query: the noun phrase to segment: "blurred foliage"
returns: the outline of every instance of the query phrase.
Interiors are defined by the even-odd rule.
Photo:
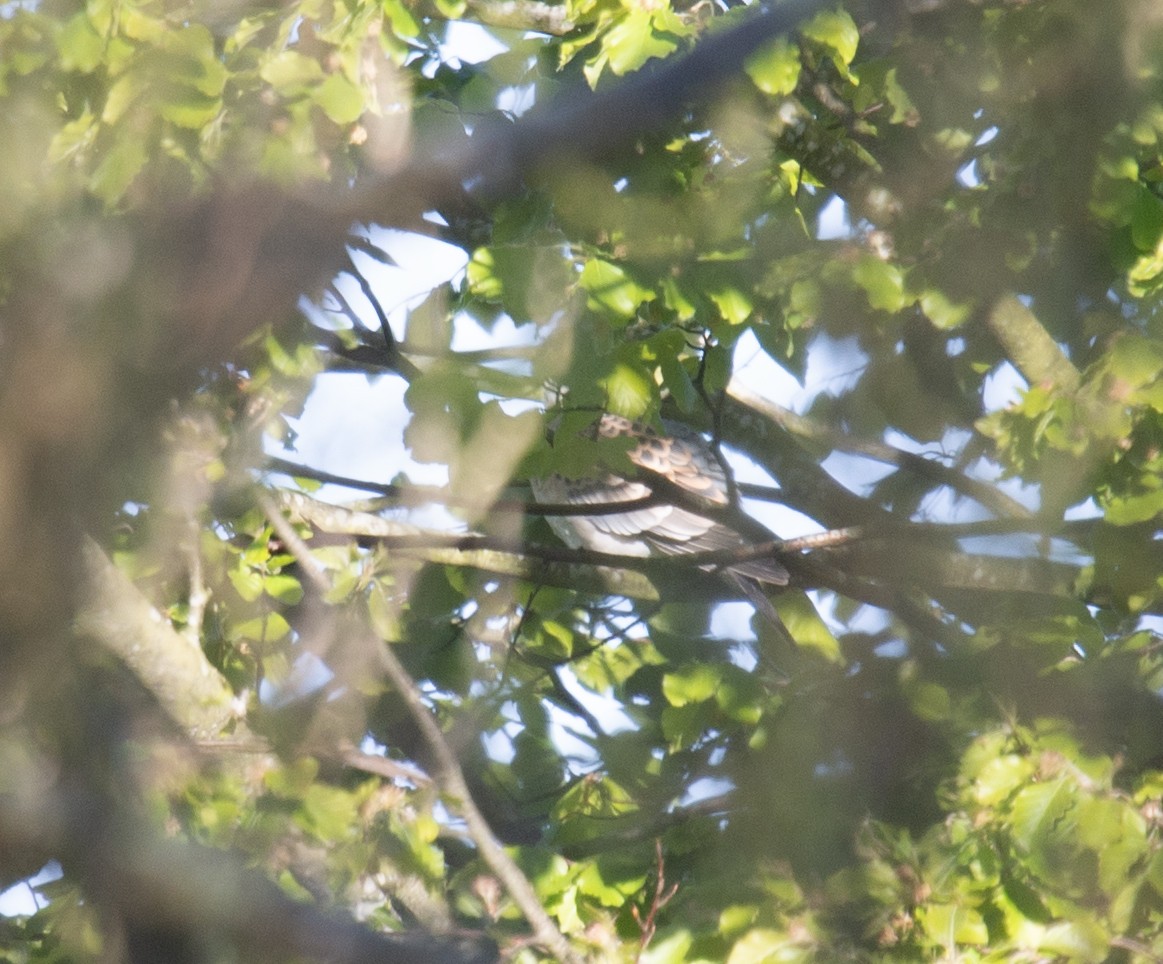
[[[953,0],[901,5],[853,1],[828,8],[756,53],[718,95],[638,137],[621,158],[587,164],[559,154],[510,192],[435,212],[428,229],[465,252],[466,271],[408,310],[407,330],[383,337],[374,298],[376,230],[359,230],[347,278],[275,330],[259,332],[177,404],[156,474],[120,473],[102,545],[236,695],[231,725],[207,746],[143,728],[110,742],[132,780],[120,789],[157,832],[237,854],[295,898],[346,911],[374,928],[488,936],[514,961],[548,959],[439,778],[440,757],[381,670],[366,630],[401,659],[459,761],[473,799],[577,953],[614,961],[1156,961],[1163,958],[1163,646],[1163,327],[1163,20],[1150,0]],[[510,124],[515,92],[540,105],[576,83],[604,91],[743,21],[745,4],[565,0],[560,33],[537,33],[543,5],[472,0],[308,0],[250,6],[228,0],[48,0],[0,3],[0,299],[34,266],[75,315],[135,275],[121,238],[140,208],[260,178],[292,191],[321,181],[341,192]],[[647,600],[435,561],[407,546],[294,518],[288,536],[262,502],[278,488],[311,493],[327,465],[292,480],[262,472],[266,451],[293,450],[303,400],[328,366],[407,381],[408,443],[415,459],[449,467],[448,510],[496,537],[554,545],[546,523],[492,507],[529,475],[626,469],[625,448],[586,436],[596,410],[708,429],[776,475],[782,500],[825,528],[864,525],[866,550],[815,548],[788,561],[797,585],[774,601],[799,647],[789,654],[766,624],[735,640],[712,631],[725,584]],[[2,961],[108,960],[133,942],[103,921],[66,863],[64,878],[37,886],[42,909],[0,921]],[[836,376],[799,423],[732,407],[737,348],[750,345],[800,380],[817,363]],[[1033,513],[981,499],[900,458],[843,498],[822,464],[834,454],[879,456],[887,442],[991,488],[1014,479]],[[0,740],[0,794],[22,800],[40,778],[16,707]],[[501,51],[472,64],[444,46],[455,21],[475,22]],[[941,526],[994,517],[1036,538],[962,540]],[[118,357],[132,360],[142,323],[128,300],[113,308]],[[9,853],[0,831],[4,883],[26,879],[50,854]],[[521,343],[463,352],[459,331],[505,332],[512,321]],[[240,959],[210,935],[202,959]],[[822,238],[822,216],[840,209],[847,224]],[[547,437],[538,409],[566,410]]]

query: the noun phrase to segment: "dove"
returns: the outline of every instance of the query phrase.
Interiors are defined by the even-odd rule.
[[[698,500],[727,511],[733,507],[727,474],[718,454],[702,436],[681,424],[663,421],[664,434],[620,416],[605,413],[598,420],[593,430],[598,438],[628,437],[635,443],[626,455],[637,471],[628,479],[603,468],[591,477],[572,479],[557,475],[530,481],[536,502],[591,507],[658,497],[653,504],[610,513],[548,516],[551,527],[568,546],[634,557],[673,556],[739,548],[775,538],[743,513],[713,513],[719,518],[710,518],[697,512]],[[756,583],[782,587],[788,583],[789,573],[775,557],[762,557],[725,566],[724,573],[768,619],[779,625],[773,606]],[[679,504],[666,498],[670,494],[681,500],[682,492],[694,497]],[[733,516],[739,527],[722,521],[723,514]]]

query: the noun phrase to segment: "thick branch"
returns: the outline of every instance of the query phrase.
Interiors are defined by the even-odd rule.
[[[96,543],[86,539],[81,550],[89,579],[87,601],[77,617],[77,629],[96,638],[125,662],[156,697],[172,719],[193,738],[211,738],[220,733],[235,719],[234,695],[227,681],[209,662],[200,647],[175,630],[126,576],[120,572]]]
[[[543,3],[538,0],[470,0],[468,7],[476,19],[489,26],[526,31],[533,31],[555,36],[561,36],[573,30],[576,24],[567,17],[568,5]]]
[[[822,424],[816,420],[799,415],[748,389],[736,380],[727,389],[734,400],[761,414],[789,433],[813,443],[822,443],[836,450],[861,455],[880,462],[897,466],[919,477],[945,485],[1000,515],[1027,519],[1031,514],[1030,510],[995,487],[970,477],[937,461],[893,447],[882,442],[856,439]]]
[[[1075,392],[1081,383],[1081,375],[1032,312],[1015,297],[1010,295],[999,300],[987,317],[988,326],[1016,367],[1030,385],[1047,384],[1065,392]]]
[[[282,506],[327,533],[374,538],[396,553],[434,563],[462,566],[586,592],[608,593],[652,601],[662,598],[723,598],[723,585],[708,581],[702,567],[724,567],[777,554],[793,573],[793,583],[807,589],[818,585],[810,574],[838,567],[878,583],[927,587],[930,592],[942,589],[999,590],[1071,598],[1080,568],[1068,563],[968,553],[932,543],[942,535],[942,527],[893,522],[877,526],[837,530],[797,540],[768,540],[731,550],[697,553],[676,557],[636,558],[589,550],[527,544],[487,536],[432,531],[317,501],[299,493],[280,493]],[[989,533],[997,527],[988,523],[980,527],[959,526],[950,534],[959,537]],[[805,567],[800,551],[815,550],[817,566]]]
[[[443,791],[454,800],[484,861],[497,875],[531,926],[536,939],[560,961],[570,964],[582,964],[582,957],[574,951],[548,915],[529,880],[497,839],[486,819],[474,802],[459,762],[429,710],[420,697],[418,688],[390,647],[378,642],[378,650],[384,671],[405,703],[433,752],[439,767],[437,776]]]

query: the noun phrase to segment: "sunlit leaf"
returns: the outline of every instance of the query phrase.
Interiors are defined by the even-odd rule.
[[[617,320],[628,320],[637,310],[639,305],[654,298],[654,293],[634,282],[622,268],[610,262],[595,258],[586,263],[578,280],[580,285],[588,294],[587,305],[593,310],[603,312]]]
[[[791,93],[798,83],[801,67],[799,52],[787,38],[779,38],[763,48],[748,59],[745,69],[758,88],[766,94],[777,96]]]

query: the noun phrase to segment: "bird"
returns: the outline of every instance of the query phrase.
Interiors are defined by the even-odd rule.
[[[662,420],[662,432],[615,414],[603,413],[592,426],[592,436],[601,439],[629,439],[631,446],[626,454],[635,471],[629,478],[604,468],[585,478],[570,478],[557,474],[531,480],[532,495],[538,503],[553,503],[583,508],[655,498],[644,506],[609,513],[548,516],[548,523],[567,546],[632,557],[673,556],[741,548],[775,538],[751,518],[734,509],[731,486],[721,458],[702,435],[679,423]],[[720,570],[773,624],[782,625],[761,585],[777,587],[788,585],[789,572],[773,555],[721,566],[702,566],[708,570]],[[707,505],[714,518],[699,513],[699,502]]]

